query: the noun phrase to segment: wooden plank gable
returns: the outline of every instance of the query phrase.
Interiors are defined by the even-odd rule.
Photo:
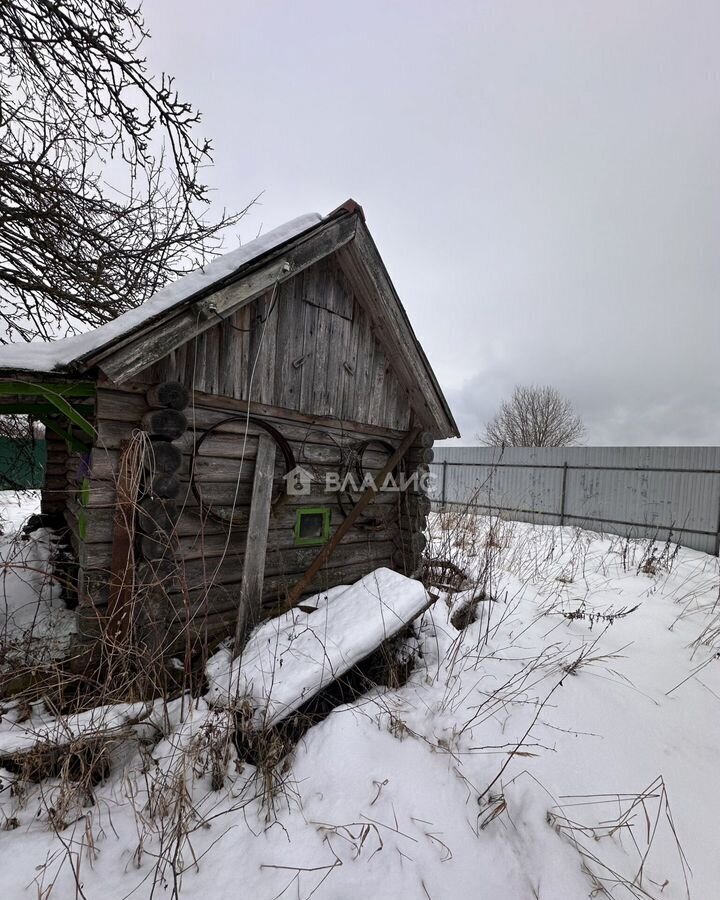
[[[411,415],[407,392],[377,336],[369,314],[355,296],[342,269],[323,260],[256,299],[229,318],[189,340],[186,352],[172,351],[150,369],[147,377],[157,380],[179,380],[190,389],[320,416],[400,430],[408,428]]]

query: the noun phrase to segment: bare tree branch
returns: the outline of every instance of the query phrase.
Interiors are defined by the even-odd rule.
[[[83,325],[97,325],[142,302],[164,284],[201,263],[219,246],[219,231],[237,221],[242,212],[207,221],[208,189],[200,179],[201,168],[211,163],[210,143],[195,136],[200,115],[175,92],[172,78],[163,74],[159,80],[150,76],[138,49],[148,36],[139,10],[123,0],[17,0],[0,5],[0,314],[8,339],[48,338]],[[106,182],[110,171],[116,187]]]

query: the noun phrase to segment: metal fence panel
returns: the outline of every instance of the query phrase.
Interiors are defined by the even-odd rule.
[[[662,540],[669,536],[686,546],[717,554],[719,549],[720,515],[720,447],[593,447],[545,448],[437,447],[431,470],[434,477],[431,498],[437,506],[445,504],[467,504],[500,512],[508,518],[538,523],[575,524],[589,529],[639,537],[656,536]]]

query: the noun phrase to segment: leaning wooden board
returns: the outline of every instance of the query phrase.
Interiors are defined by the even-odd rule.
[[[232,662],[228,652],[222,651],[210,659],[207,670],[209,685],[207,699],[214,706],[233,706],[251,702],[254,727],[260,730],[276,725],[331,683],[364,659],[386,640],[396,635],[433,603],[422,584],[386,568],[379,568],[351,586],[335,588],[304,601],[302,610],[296,609],[263,624],[252,634],[239,661]]]

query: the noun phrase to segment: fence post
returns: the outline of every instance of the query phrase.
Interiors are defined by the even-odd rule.
[[[442,474],[441,495],[441,508],[444,508],[445,504],[446,496],[446,484],[447,464],[447,460],[445,459],[442,464],[443,466]]]
[[[568,465],[566,460],[563,465],[562,483],[561,492],[560,524],[560,525],[564,527],[565,521],[566,488]]]

